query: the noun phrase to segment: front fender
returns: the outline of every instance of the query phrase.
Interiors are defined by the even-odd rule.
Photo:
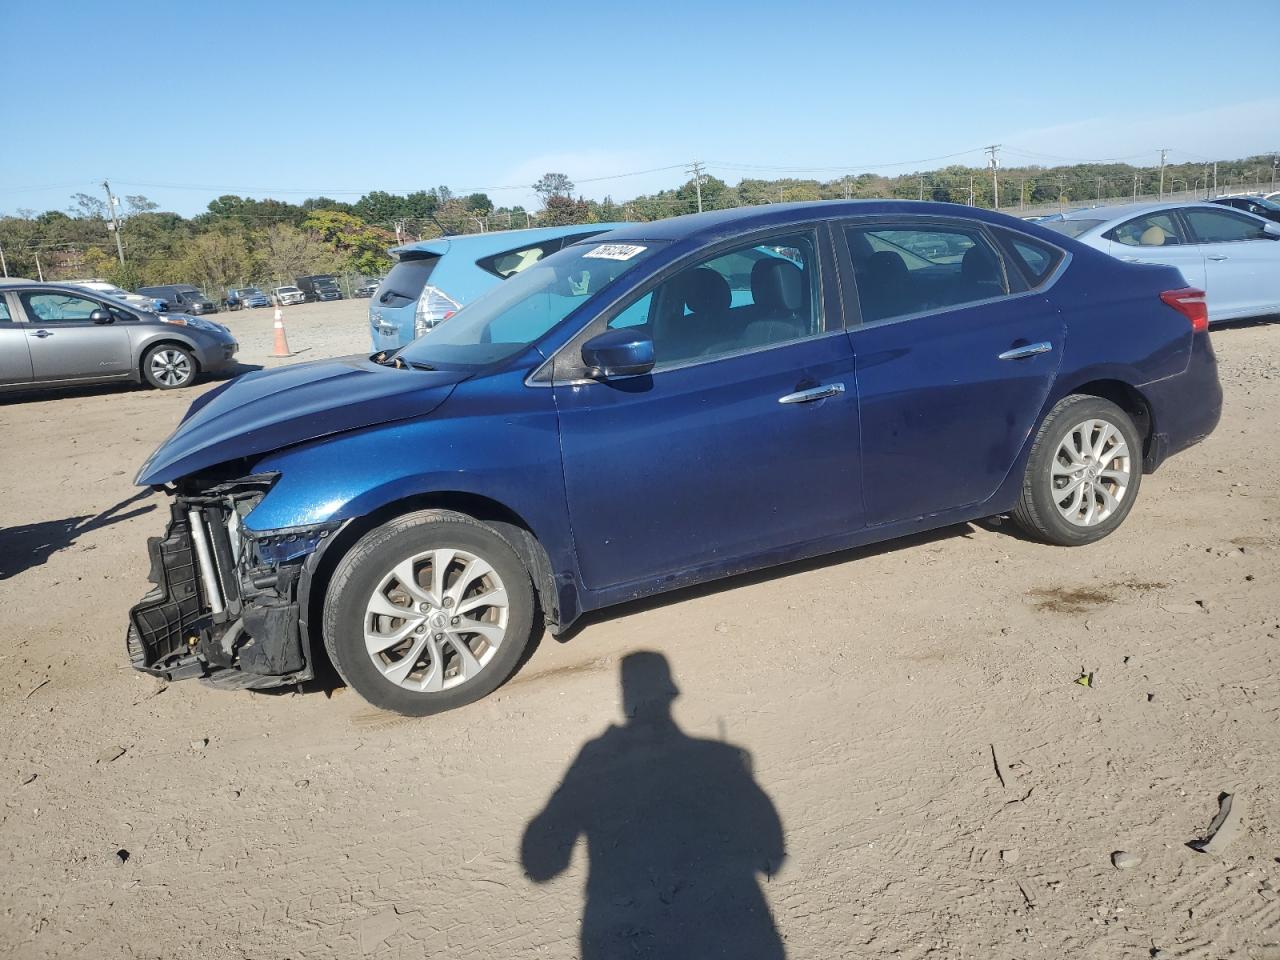
[[[494,501],[522,519],[547,552],[557,572],[572,568],[571,545],[560,455],[557,420],[551,390],[525,386],[522,371],[462,383],[438,411],[422,418],[370,427],[294,446],[256,462],[254,471],[279,473],[280,479],[244,520],[254,533],[362,517],[401,500],[433,494],[466,494]]]

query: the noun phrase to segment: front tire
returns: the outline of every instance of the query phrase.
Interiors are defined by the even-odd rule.
[[[490,694],[513,673],[532,639],[537,603],[530,575],[514,548],[491,528],[466,515],[444,510],[427,510],[397,518],[363,536],[339,563],[329,584],[324,603],[323,634],[327,653],[344,681],[373,706],[407,715],[424,716],[463,706]]]
[[[165,390],[188,386],[195,382],[199,367],[194,355],[186,348],[173,344],[161,344],[148,351],[144,357],[142,364],[142,373],[148,384],[155,388]]]
[[[1055,545],[1074,546],[1096,542],[1113,532],[1126,519],[1138,495],[1142,474],[1142,440],[1130,416],[1112,402],[1094,396],[1071,395],[1058,402],[1044,419],[1035,438],[1025,472],[1021,496],[1012,517],[1031,536]]]

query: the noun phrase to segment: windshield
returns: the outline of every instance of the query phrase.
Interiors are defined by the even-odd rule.
[[[242,288],[238,291],[237,291],[240,296],[258,296],[262,295],[260,290],[255,287],[249,287],[247,288]]]
[[[410,364],[442,368],[468,368],[489,365],[513,356],[547,333],[575,309],[654,253],[662,245],[648,240],[644,243],[584,243],[568,247],[528,268],[465,306],[453,317],[435,327],[403,349],[397,356]]]
[[[276,292],[286,294],[301,292],[300,289],[294,286],[285,286],[283,287],[279,287]]]
[[[1274,212],[1280,212],[1280,205],[1271,199],[1256,197],[1251,199],[1251,202],[1268,210]]]
[[[1078,237],[1087,231],[1106,222],[1098,219],[1063,219],[1061,220],[1040,222],[1040,226],[1053,231],[1073,238]]]

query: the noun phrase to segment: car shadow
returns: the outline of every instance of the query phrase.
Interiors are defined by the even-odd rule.
[[[56,552],[74,544],[80,536],[95,530],[148,513],[155,509],[155,504],[149,504],[130,510],[126,508],[153,495],[153,490],[144,489],[96,515],[83,515],[57,520],[0,528],[0,580],[8,579],[28,569],[42,565]]]
[[[105,396],[140,391],[152,391],[151,387],[131,381],[112,381],[107,383],[73,385],[57,387],[21,389],[0,394],[0,405],[25,403],[68,398]],[[189,391],[198,390],[201,386],[223,382],[247,373],[265,369],[262,364],[245,364],[237,362],[226,368],[203,375],[194,385],[177,389],[180,395],[192,395]]]
[[[625,656],[619,663],[625,724],[610,726],[584,745],[541,811],[525,825],[519,859],[528,879],[546,884],[569,868],[579,837],[586,841],[587,875],[577,957],[587,960],[621,957],[646,957],[681,960],[723,957],[781,960],[786,954],[761,883],[775,876],[786,857],[784,826],[774,804],[755,779],[750,754],[729,742],[691,737],[676,724],[670,709],[678,693],[665,655],[642,650]]]
[[[570,628],[554,636],[558,642],[566,643],[591,626],[649,610],[725,592],[795,574],[819,570],[853,561],[958,537],[972,537],[976,523],[965,522],[833,553],[771,566],[678,589],[584,613]],[[997,526],[993,523],[989,528],[1016,535],[1016,526],[1007,522]]]
[[[1232,320],[1215,321],[1210,328],[1213,334],[1234,330],[1273,325],[1280,323],[1280,314]]]

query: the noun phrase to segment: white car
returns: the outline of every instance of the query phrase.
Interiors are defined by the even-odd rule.
[[[157,301],[153,298],[126,291],[112,283],[101,279],[67,281],[72,285],[121,300],[133,306],[152,312],[158,312]]]
[[[306,297],[304,292],[296,286],[288,285],[274,288],[273,293],[274,302],[278,305],[283,305],[300,304],[305,302]]]
[[[1148,262],[1177,266],[1190,286],[1205,290],[1210,322],[1214,322],[1280,313],[1280,224],[1234,209],[1208,203],[1170,203],[1166,202],[1090,208],[1073,211],[1041,221],[1040,226],[1065,234],[1127,262]]]

